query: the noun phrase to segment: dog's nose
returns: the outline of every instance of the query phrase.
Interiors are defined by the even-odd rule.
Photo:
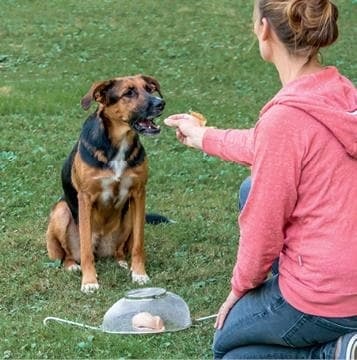
[[[165,100],[163,99],[162,98],[158,106],[159,109],[162,110],[165,108]]]
[[[155,97],[153,103],[154,108],[161,111],[164,110],[165,106],[165,100],[161,98],[157,97]]]
[[[165,107],[165,100],[161,98],[157,97],[154,97],[152,100],[152,104],[155,109],[162,111]]]

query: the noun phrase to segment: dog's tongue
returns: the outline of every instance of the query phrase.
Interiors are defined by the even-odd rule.
[[[153,123],[154,122],[148,119],[144,119],[139,122],[139,123],[141,127],[148,129],[157,129],[157,126]]]
[[[145,119],[144,119],[139,122],[141,126],[142,126],[146,128],[151,128],[153,124],[151,120]]]
[[[136,121],[133,125],[134,129],[140,134],[145,135],[155,135],[159,133],[160,133],[160,126],[157,126],[152,119],[148,118],[146,119],[141,119]]]

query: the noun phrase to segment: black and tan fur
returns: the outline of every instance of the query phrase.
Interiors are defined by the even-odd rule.
[[[160,130],[152,121],[163,112],[165,103],[161,96],[159,83],[153,77],[138,75],[137,76],[117,78],[95,83],[81,101],[82,107],[87,110],[94,99],[98,104],[96,111],[88,117],[83,125],[79,139],[63,166],[62,172],[63,198],[56,204],[51,212],[46,236],[48,253],[51,259],[62,259],[66,270],[82,270],[82,281],[81,290],[86,293],[94,291],[99,287],[95,266],[95,257],[114,256],[121,266],[128,267],[127,258],[131,256],[132,281],[143,284],[149,280],[145,268],[144,235],[145,211],[145,188],[148,177],[148,166],[145,151],[139,139],[139,134],[148,135],[157,134]]]

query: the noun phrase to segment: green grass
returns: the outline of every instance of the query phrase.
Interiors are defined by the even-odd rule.
[[[0,171],[1,181],[0,204],[1,215],[0,224],[0,358],[211,358],[212,320],[181,332],[154,336],[127,336],[109,335],[51,323],[45,328],[41,321],[47,316],[53,315],[98,326],[106,310],[128,290],[133,288],[127,273],[109,260],[101,260],[96,264],[102,287],[98,293],[89,296],[80,293],[80,275],[67,273],[48,260],[44,241],[47,219],[50,209],[61,193],[59,175],[62,163],[77,137],[81,125],[87,114],[80,109],[79,102],[92,82],[114,76],[141,73],[155,76],[161,83],[167,104],[164,116],[192,109],[204,113],[212,125],[223,127],[246,127],[254,124],[259,110],[280,87],[274,68],[261,60],[251,31],[251,3],[243,0],[137,0],[74,1],[2,0],[0,30],[1,43],[0,54]],[[160,137],[143,139],[150,161],[150,174],[147,203],[148,210],[162,213],[176,220],[176,224],[146,227],[147,267],[153,286],[161,286],[182,296],[188,304],[193,318],[215,313],[228,292],[231,270],[235,260],[237,242],[235,205],[237,186],[248,173],[244,168],[206,156],[199,152],[185,148],[176,141],[173,130],[164,128]],[[323,53],[325,63],[335,65],[355,82],[357,81],[356,46],[357,29],[355,25],[356,2],[349,0],[339,0],[341,37],[338,43]]]

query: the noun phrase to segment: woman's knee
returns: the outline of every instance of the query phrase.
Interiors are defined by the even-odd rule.
[[[227,353],[226,345],[224,342],[225,337],[226,339],[226,335],[224,335],[223,330],[216,330],[214,336],[213,340],[212,349],[214,355],[214,359],[222,359],[225,354]]]
[[[220,329],[215,331],[212,347],[215,359],[220,359],[224,357],[227,353],[233,349],[242,345],[246,342],[242,332],[236,330],[241,328],[241,320],[243,313],[239,306],[239,302],[237,302],[228,314],[225,320],[223,327]]]

